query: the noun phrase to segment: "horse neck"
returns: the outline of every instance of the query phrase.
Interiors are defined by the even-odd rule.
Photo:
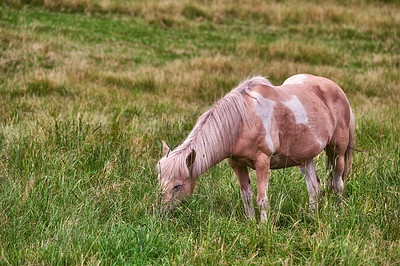
[[[199,143],[193,143],[186,148],[184,152],[182,152],[182,156],[184,156],[185,162],[187,157],[194,149],[196,153],[196,157],[193,163],[192,175],[196,178],[229,156],[230,152],[225,149],[219,145],[206,142],[201,142]],[[201,137],[199,141],[202,141]]]
[[[245,101],[242,95],[239,91],[234,90],[223,98],[211,109],[199,118],[194,128],[180,148],[185,157],[194,149],[196,153],[196,157],[193,164],[193,170],[192,174],[198,176],[230,155],[244,123],[248,123],[249,119]]]
[[[220,162],[231,154],[231,149],[233,146],[233,142],[237,139],[233,139],[231,134],[224,134],[221,132],[207,132],[200,130],[201,131],[191,133],[186,140],[181,146],[181,154],[186,161],[186,157],[194,150],[196,152],[196,156],[193,164],[192,173],[196,178],[206,171]]]

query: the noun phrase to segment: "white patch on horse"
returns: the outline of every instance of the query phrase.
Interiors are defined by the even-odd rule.
[[[271,120],[275,102],[269,99],[263,97],[263,96],[256,92],[251,92],[251,96],[255,97],[254,101],[255,103],[254,110],[256,113],[261,119],[266,132],[265,138],[268,146],[271,152],[274,152],[274,145],[272,141],[271,134]]]
[[[294,113],[297,125],[298,124],[304,124],[308,125],[308,120],[306,111],[304,107],[301,102],[300,102],[296,96],[292,96],[292,99],[288,101],[282,103]]]
[[[295,75],[291,77],[290,77],[283,82],[282,87],[283,85],[294,84],[303,84],[303,82],[306,78],[307,80],[307,76],[303,74],[297,74],[299,75]]]

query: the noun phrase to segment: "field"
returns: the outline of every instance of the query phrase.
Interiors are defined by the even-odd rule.
[[[37,264],[264,264],[400,264],[400,9],[398,1],[353,0],[349,1],[271,1],[251,0],[238,1],[218,0],[177,1],[81,0],[4,0],[0,5],[0,265]],[[264,75],[277,85],[296,73],[310,73],[330,78],[341,86],[348,96],[356,117],[356,149],[363,152],[354,152],[350,177],[345,187],[343,207],[338,207],[334,195],[322,198],[314,218],[308,213],[308,196],[304,179],[296,168],[272,171],[269,193],[270,206],[268,223],[262,228],[258,220],[254,222],[246,220],[237,179],[227,163],[223,162],[208,171],[197,180],[194,196],[168,216],[160,211],[160,200],[155,165],[162,155],[162,139],[175,148],[185,139],[199,116],[247,76]],[[317,170],[322,182],[326,186],[325,155],[321,154],[316,160]],[[256,192],[255,172],[251,172],[252,188]]]

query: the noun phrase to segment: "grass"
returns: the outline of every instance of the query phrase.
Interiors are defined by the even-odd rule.
[[[400,264],[400,225],[399,221],[400,189],[399,107],[400,99],[400,7],[396,1],[338,1],[329,2],[273,1],[267,5],[262,1],[132,1],[70,0],[50,1],[32,0],[5,1],[0,7],[0,264],[312,264]],[[183,141],[199,116],[223,95],[249,75],[262,74],[276,84],[297,73],[310,73],[327,77],[338,83],[346,92],[356,115],[357,148],[368,152],[355,152],[350,177],[345,189],[344,206],[339,209],[333,196],[322,199],[314,220],[308,217],[308,198],[304,179],[296,169],[286,169],[272,172],[269,195],[271,205],[268,223],[262,230],[258,222],[249,222],[245,218],[237,179],[225,161],[206,172],[197,182],[194,196],[169,216],[161,215],[154,165],[162,155],[161,139],[174,148]],[[326,185],[325,156],[316,158],[317,171]],[[252,185],[255,192],[255,174],[251,173]]]

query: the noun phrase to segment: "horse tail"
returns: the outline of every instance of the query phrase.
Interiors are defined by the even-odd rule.
[[[342,176],[343,183],[346,180],[348,176],[351,163],[351,153],[352,155],[354,137],[355,123],[354,115],[350,106],[350,116],[349,135],[349,140],[347,148],[344,155],[344,172]]]

